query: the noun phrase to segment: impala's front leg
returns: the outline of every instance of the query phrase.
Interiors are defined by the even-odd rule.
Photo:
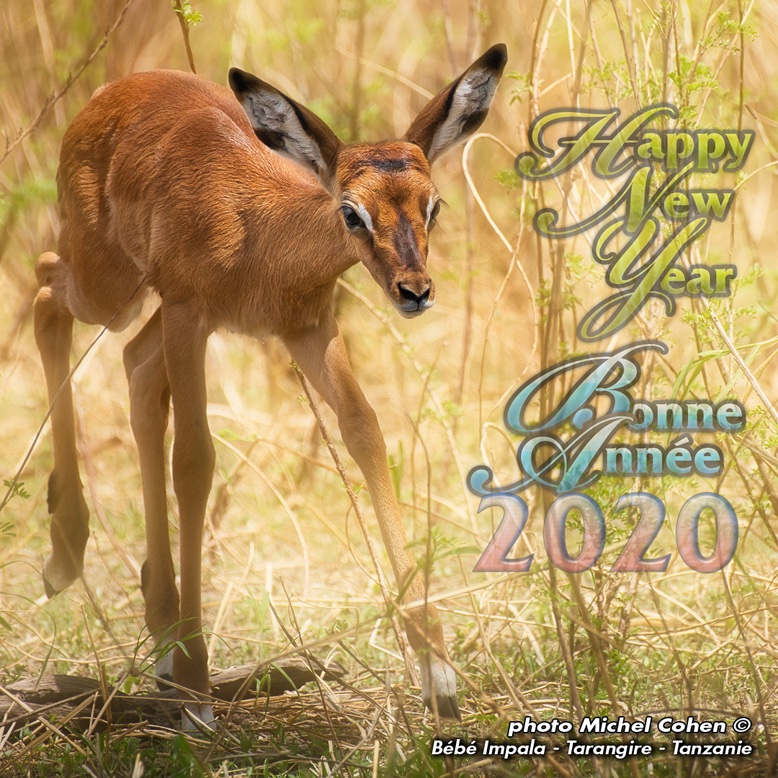
[[[174,651],[173,672],[175,683],[202,695],[208,695],[209,687],[206,646],[202,633],[201,604],[201,560],[204,517],[208,497],[211,489],[215,455],[207,420],[207,403],[204,366],[206,344],[210,332],[195,305],[162,301],[162,316],[164,357],[174,410],[174,440],[172,462],[173,483],[179,507],[180,539],[180,609],[179,638],[185,649],[178,647]],[[187,713],[207,724],[213,720],[212,706],[204,702],[186,703],[183,728],[192,728],[192,722]]]
[[[170,548],[165,468],[165,451],[164,440],[168,422],[170,395],[163,348],[161,309],[157,310],[141,330],[124,348],[124,362],[129,385],[132,430],[137,444],[142,481],[146,530],[147,556],[141,571],[141,587],[144,598],[146,624],[156,644],[157,656],[154,671],[161,686],[165,688],[163,681],[171,681],[173,656],[168,644],[177,637],[176,633],[180,611],[179,596],[175,581],[175,571]]]
[[[423,581],[407,548],[408,543],[388,469],[385,443],[375,414],[365,398],[354,376],[334,318],[330,316],[317,328],[286,337],[285,342],[292,356],[316,389],[337,414],[341,435],[349,451],[365,477],[396,580],[405,602],[426,602],[426,593]],[[440,620],[433,604],[426,604],[404,610],[404,622],[409,641],[419,659],[422,675],[422,692],[427,707],[445,717],[458,718],[455,674],[448,662]]]

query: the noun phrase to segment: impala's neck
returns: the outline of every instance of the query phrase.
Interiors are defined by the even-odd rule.
[[[343,272],[360,261],[362,246],[349,232],[344,223],[339,202],[314,179],[295,170],[287,162],[271,186],[260,186],[253,190],[240,209],[243,215],[239,239],[235,240],[225,260],[224,294],[213,312],[217,325],[252,335],[285,335],[315,326],[330,308],[336,280]],[[209,297],[214,300],[213,288]]]

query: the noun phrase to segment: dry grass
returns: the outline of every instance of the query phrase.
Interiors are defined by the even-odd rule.
[[[202,24],[188,32],[198,73],[222,82],[230,63],[253,70],[319,111],[345,137],[377,138],[403,129],[431,93],[493,41],[509,44],[509,68],[526,79],[504,81],[485,129],[496,138],[479,138],[461,155],[441,162],[435,178],[446,201],[430,257],[440,302],[420,323],[395,318],[362,268],[353,268],[338,293],[339,317],[358,377],[381,419],[417,558],[433,536],[432,594],[441,608],[454,660],[466,678],[462,725],[439,730],[452,736],[504,738],[506,721],[519,716],[642,715],[748,716],[764,728],[751,734],[759,758],[728,764],[654,761],[654,775],[766,774],[775,759],[778,464],[776,423],[760,394],[776,402],[778,329],[773,311],[778,281],[769,258],[778,238],[773,187],[776,153],[776,8],[769,2],[715,5],[607,3],[450,4],[425,1],[258,4],[201,0]],[[718,482],[648,479],[641,487],[664,497],[671,521],[690,494],[710,489],[726,494],[737,510],[741,535],[737,558],[723,573],[704,577],[678,561],[671,524],[663,529],[651,552],[675,554],[667,574],[616,576],[607,572],[628,532],[622,517],[609,516],[609,547],[594,571],[573,579],[550,569],[542,547],[542,495],[530,494],[530,522],[516,553],[536,552],[534,571],[526,576],[470,573],[500,517],[480,514],[464,486],[468,468],[485,461],[509,479],[517,445],[501,424],[505,399],[521,380],[566,354],[585,350],[575,339],[575,320],[606,292],[601,270],[586,259],[576,267],[569,255],[591,255],[585,236],[554,247],[533,234],[530,216],[544,202],[588,214],[609,185],[581,174],[538,188],[518,188],[506,173],[525,144],[528,122],[540,111],[557,106],[618,104],[625,113],[660,97],[693,108],[701,127],[753,127],[758,133],[732,217],[694,247],[690,261],[736,262],[742,279],[759,262],[765,271],[731,298],[711,305],[717,320],[689,300],[671,321],[652,307],[620,338],[661,337],[672,349],[644,375],[643,397],[667,397],[684,365],[711,352],[690,391],[698,397],[738,396],[750,411],[749,431],[721,442],[729,466]],[[209,414],[217,452],[217,473],[208,515],[204,577],[204,608],[212,666],[224,667],[305,648],[349,666],[348,687],[322,688],[236,710],[218,740],[200,744],[152,727],[111,728],[85,736],[47,719],[0,744],[3,775],[140,775],[141,762],[150,775],[249,775],[252,764],[283,774],[426,775],[459,770],[473,774],[638,775],[646,765],[527,760],[507,764],[432,760],[426,750],[439,725],[421,714],[420,693],[407,675],[358,521],[294,374],[278,345],[218,334],[209,343]],[[37,254],[56,245],[55,173],[59,141],[68,121],[101,82],[140,68],[188,66],[180,27],[169,4],[135,0],[103,48],[103,33],[121,14],[125,2],[83,3],[10,0],[0,8],[0,110],[10,146],[0,169],[0,376],[3,398],[0,469],[11,480],[33,446],[19,476],[29,497],[14,496],[0,514],[0,685],[50,669],[88,675],[135,690],[149,688],[138,570],[145,556],[140,486],[120,360],[121,346],[134,332],[99,339],[74,376],[82,473],[93,522],[83,581],[50,602],[44,599],[39,573],[49,540],[44,494],[52,457],[49,436],[35,437],[48,403],[29,321]],[[671,78],[684,58],[709,72],[712,84],[689,94]],[[704,51],[698,44],[716,29],[720,10],[756,28],[758,39],[721,25],[721,38]],[[596,491],[604,507],[636,484],[611,481]],[[343,457],[371,528],[372,514],[355,467]],[[78,326],[73,354],[83,355],[97,331]],[[62,97],[39,117],[51,93]],[[326,408],[323,419],[332,433],[337,427]],[[566,292],[581,302],[565,308]]]

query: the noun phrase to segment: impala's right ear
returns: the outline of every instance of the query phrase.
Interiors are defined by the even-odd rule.
[[[503,44],[496,44],[489,49],[453,82],[429,102],[416,118],[404,138],[420,146],[431,163],[456,144],[475,132],[485,119],[497,86],[507,61],[507,47]]]
[[[326,178],[332,171],[335,158],[342,144],[326,123],[313,113],[272,86],[252,75],[237,68],[231,68],[228,75],[229,85],[244,109],[258,138],[277,153],[290,158],[312,171],[322,178]]]

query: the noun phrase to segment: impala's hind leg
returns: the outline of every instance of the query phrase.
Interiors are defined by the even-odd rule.
[[[48,493],[48,509],[52,516],[51,532],[52,552],[44,564],[43,575],[46,594],[50,597],[72,584],[82,573],[84,552],[89,533],[88,526],[88,512],[78,469],[69,360],[73,325],[73,316],[66,303],[68,270],[56,254],[46,252],[40,258],[36,267],[39,289],[33,306],[35,339],[41,355],[47,384],[51,415],[54,455],[54,468],[49,480]]]
[[[124,362],[130,390],[131,424],[139,455],[146,523],[147,557],[142,567],[141,586],[144,597],[146,624],[160,651],[160,657],[156,662],[155,673],[161,680],[172,680],[173,654],[165,644],[176,640],[176,625],[179,620],[179,595],[177,591],[169,538],[166,490],[164,438],[168,423],[170,395],[162,345],[161,312],[159,308],[141,330],[124,349]]]

